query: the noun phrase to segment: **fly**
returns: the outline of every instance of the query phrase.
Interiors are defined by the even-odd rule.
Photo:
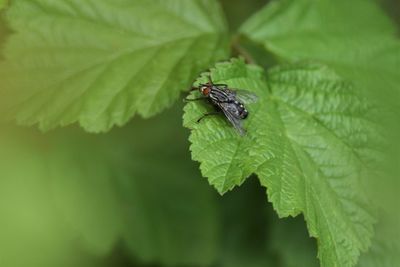
[[[195,90],[199,90],[203,97],[192,99],[186,99],[189,101],[203,100],[203,99],[207,100],[218,109],[219,112],[211,112],[205,114],[196,121],[199,122],[207,116],[219,114],[221,110],[225,116],[231,124],[232,124],[239,134],[243,136],[246,132],[242,125],[242,121],[248,117],[249,113],[247,109],[245,108],[245,104],[257,101],[258,97],[254,94],[245,90],[230,89],[227,84],[214,84],[211,80],[206,83],[193,88]]]

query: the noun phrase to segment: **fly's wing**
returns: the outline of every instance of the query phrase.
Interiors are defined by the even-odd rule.
[[[253,103],[258,101],[258,96],[250,91],[238,89],[232,89],[231,92],[235,95],[236,99],[242,103],[246,104],[247,103]]]
[[[219,103],[218,105],[221,109],[226,117],[227,117],[229,121],[234,127],[238,133],[242,136],[244,136],[246,132],[242,125],[242,122],[239,116],[237,106],[232,103]]]

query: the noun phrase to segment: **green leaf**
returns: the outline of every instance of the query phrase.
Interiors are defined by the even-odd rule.
[[[385,101],[385,105],[391,103],[397,106],[399,97],[400,71],[399,65],[400,57],[400,44],[395,26],[373,0],[341,0],[333,1],[323,0],[319,1],[307,0],[284,0],[272,2],[249,19],[241,28],[241,32],[254,41],[263,45],[265,49],[285,61],[312,60],[323,63],[331,67],[343,77],[355,83],[366,95],[370,94]]]
[[[200,178],[195,164],[186,157],[186,134],[180,126],[179,109],[153,120],[137,120],[122,129],[116,129],[105,135],[90,135],[71,129],[44,135],[16,130],[2,130],[0,134],[1,151],[0,156],[0,208],[1,261],[6,266],[59,266],[67,259],[80,258],[84,253],[101,258],[106,257],[118,242],[122,242],[133,257],[143,262],[159,263],[169,266],[207,266],[215,260],[218,241],[216,205],[213,190]],[[54,260],[53,264],[45,265],[50,259]],[[173,139],[174,149],[170,148]]]
[[[190,135],[192,158],[200,163],[201,172],[221,194],[243,183],[253,172],[259,177],[261,184],[267,187],[268,197],[280,217],[293,216],[303,213],[311,236],[318,238],[319,257],[322,266],[354,266],[360,253],[369,247],[374,219],[369,210],[369,203],[360,185],[369,158],[374,152],[372,145],[375,124],[367,118],[370,108],[358,95],[355,89],[327,68],[319,65],[305,63],[274,68],[269,71],[266,78],[262,69],[253,65],[246,65],[241,60],[232,60],[232,63],[220,63],[210,72],[214,83],[226,83],[232,88],[250,89],[260,97],[258,103],[246,105],[250,116],[243,122],[248,134],[243,137],[239,136],[224,117],[208,118],[200,123],[195,122],[210,106],[206,103],[189,103],[185,106],[184,125],[192,130]]]
[[[220,7],[215,1],[207,0],[180,1],[172,0],[132,1],[126,0],[106,1],[84,0],[66,0],[62,1],[42,0],[21,0],[13,2],[7,14],[7,20],[15,34],[8,40],[5,51],[6,62],[0,67],[0,74],[2,82],[0,93],[0,113],[8,118],[15,118],[20,123],[29,125],[36,124],[44,130],[77,122],[89,132],[107,131],[114,125],[123,125],[136,113],[147,118],[172,105],[182,91],[187,90],[196,74],[214,62],[226,57],[228,49],[226,27]]]

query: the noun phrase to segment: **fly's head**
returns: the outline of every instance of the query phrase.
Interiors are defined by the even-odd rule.
[[[213,86],[211,83],[208,83],[204,84],[200,84],[199,89],[200,93],[207,97],[208,97],[212,89],[212,85]]]

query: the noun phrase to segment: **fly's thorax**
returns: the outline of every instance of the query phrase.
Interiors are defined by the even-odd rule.
[[[210,92],[209,96],[214,102],[218,103],[225,102],[229,102],[233,100],[233,96],[226,91],[217,87],[218,86],[213,86]]]

